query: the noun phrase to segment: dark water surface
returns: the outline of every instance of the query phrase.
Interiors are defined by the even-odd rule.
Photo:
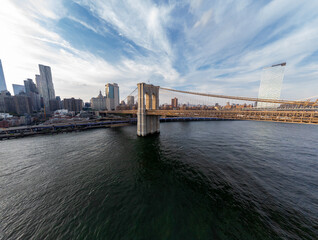
[[[0,239],[139,239],[318,239],[318,127],[309,125],[238,121],[200,122],[168,123],[161,124],[161,135],[144,138],[136,138],[136,126],[113,129],[105,129],[49,136],[41,136],[0,142]]]

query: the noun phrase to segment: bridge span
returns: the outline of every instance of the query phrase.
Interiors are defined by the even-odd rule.
[[[318,124],[318,112],[314,111],[298,111],[300,110],[288,111],[283,110],[275,111],[265,111],[247,110],[243,111],[239,110],[238,111],[230,110],[146,110],[146,114],[150,116],[173,117],[188,117],[205,118],[207,117],[220,119],[243,120],[267,121],[278,122],[297,123]],[[111,114],[137,115],[137,110],[119,110],[117,111],[100,111],[100,113]]]
[[[291,123],[318,124],[318,108],[312,108],[318,106],[318,101],[301,101],[253,98],[228,96],[211,94],[190,92],[164,88],[144,83],[138,83],[138,110],[132,110],[100,111],[103,114],[112,114],[137,115],[137,136],[145,136],[149,134],[160,132],[160,117],[181,117],[210,118],[232,120],[243,120],[266,121]],[[159,89],[169,90],[168,91],[209,97],[222,98],[250,101],[275,103],[278,104],[289,104],[295,106],[300,106],[307,107],[307,110],[296,108],[296,110],[272,109],[259,109],[252,108],[248,110],[185,110],[181,109],[177,110],[167,110],[159,109]],[[309,112],[308,107],[311,107]]]

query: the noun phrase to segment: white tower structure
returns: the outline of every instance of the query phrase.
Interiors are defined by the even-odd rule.
[[[262,72],[261,80],[258,97],[260,99],[276,99],[274,100],[280,99],[283,80],[286,63],[282,63],[280,64],[272,65],[272,66],[264,68]],[[275,103],[258,102],[257,105],[258,108],[274,108],[279,106],[279,104]]]

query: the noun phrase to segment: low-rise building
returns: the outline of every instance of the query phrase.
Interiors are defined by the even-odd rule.
[[[177,109],[178,107],[178,98],[174,97],[176,98],[171,99],[171,105],[173,109]]]
[[[70,98],[68,99],[64,99],[63,102],[64,109],[67,109],[68,111],[72,111],[76,113],[79,113],[83,108],[83,100],[81,99]]]
[[[94,110],[98,111],[102,110],[106,110],[106,97],[103,96],[101,92],[101,90],[99,94],[96,98],[91,98],[90,104],[91,102],[91,108]]]
[[[24,93],[25,94],[20,93],[20,94],[13,97],[15,109],[15,112],[20,115],[23,115],[27,113],[27,114],[31,114],[33,111],[31,98],[29,97]]]

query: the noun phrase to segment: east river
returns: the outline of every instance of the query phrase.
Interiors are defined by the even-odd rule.
[[[263,122],[233,121],[217,121],[213,122],[178,122],[161,124],[161,134],[145,138],[137,138],[135,126],[112,129],[103,129],[55,135],[39,136],[0,142],[0,239],[40,239],[126,239],[130,240],[175,239],[312,239],[318,239],[318,126]]]

